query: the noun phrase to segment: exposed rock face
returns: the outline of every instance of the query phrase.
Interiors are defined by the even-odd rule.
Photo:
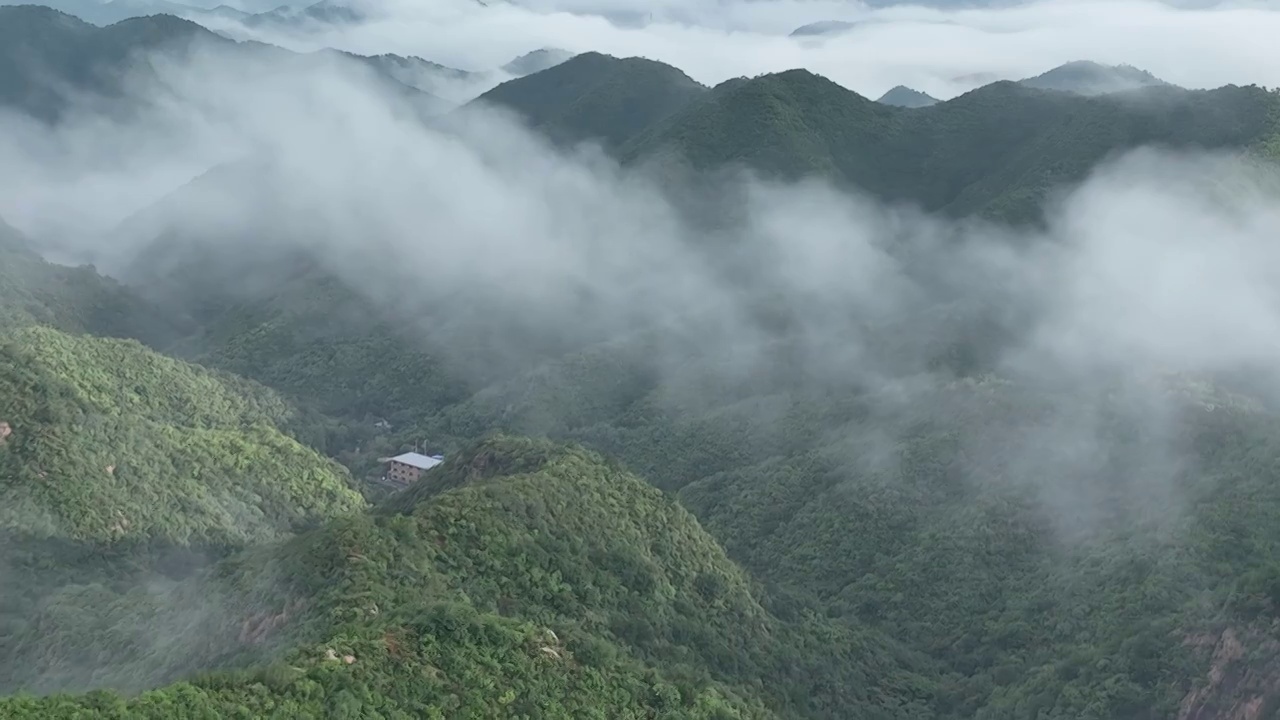
[[[1212,648],[1207,683],[1196,687],[1184,697],[1180,705],[1178,720],[1268,720],[1280,712],[1280,643],[1271,634],[1253,630],[1243,632],[1229,628],[1218,634],[1209,634],[1190,638],[1189,642],[1207,649]]]

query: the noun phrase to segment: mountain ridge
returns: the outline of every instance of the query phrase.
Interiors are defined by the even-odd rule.
[[[0,6],[0,40],[8,40],[0,49],[0,106],[9,105],[47,122],[56,122],[77,104],[92,101],[97,112],[103,106],[127,111],[141,101],[125,82],[156,81],[154,70],[138,59],[159,54],[171,61],[188,61],[196,50],[212,49],[257,62],[274,63],[279,71],[295,67],[305,72],[333,71],[327,62],[337,57],[352,60],[354,65],[368,68],[388,95],[402,99],[428,115],[441,113],[453,105],[400,79],[381,58],[359,56],[332,50],[301,54],[254,41],[237,42],[217,34],[188,19],[165,14],[129,18],[100,28],[67,14],[40,6]],[[41,39],[34,45],[30,38]]]
[[[534,128],[542,131],[557,142],[574,143],[589,139],[599,141],[607,148],[619,147],[645,128],[667,117],[704,92],[705,88],[677,69],[658,62],[641,58],[621,59],[599,53],[582,53],[544,70],[506,82],[480,96],[473,105],[494,105],[512,109]]]
[[[465,451],[439,471],[451,476],[437,492],[399,498],[373,513],[335,521],[277,546],[234,559],[224,572],[194,580],[193,595],[227,594],[227,616],[208,620],[212,629],[259,608],[287,608],[281,621],[263,626],[262,634],[224,634],[217,644],[296,647],[283,658],[313,683],[332,684],[331,672],[349,673],[361,691],[350,709],[417,708],[419,712],[491,712],[512,702],[523,712],[569,713],[576,707],[650,708],[676,718],[785,717],[784,708],[814,702],[762,688],[759,681],[784,676],[795,682],[811,682],[820,699],[841,697],[845,706],[876,708],[876,688],[821,684],[834,668],[807,664],[787,666],[800,642],[827,643],[818,627],[775,619],[754,599],[749,582],[690,515],[657,490],[586,452],[518,438],[495,437]],[[133,701],[113,700],[113,706],[140,711],[162,701],[177,707],[220,707],[244,701],[265,670],[250,670],[209,685],[209,680],[152,691]],[[308,698],[294,679],[268,683],[270,697],[284,707],[333,710],[344,697]],[[91,708],[89,698],[0,699],[0,707],[16,715]],[[236,576],[261,576],[264,564],[275,564],[271,586],[243,589]],[[639,686],[643,694],[602,692],[601,684]],[[874,683],[911,682],[887,666]],[[667,672],[673,661],[707,670]],[[849,676],[861,662],[853,661],[831,677]],[[565,672],[582,679],[557,688]],[[874,717],[909,717],[902,712],[882,711]],[[416,672],[424,663],[437,669],[423,676]],[[422,569],[412,576],[396,570],[405,566]],[[495,689],[486,678],[508,678]],[[725,652],[747,653],[731,662]]]

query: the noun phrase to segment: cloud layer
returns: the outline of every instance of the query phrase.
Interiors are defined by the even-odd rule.
[[[1280,388],[1280,264],[1274,240],[1280,233],[1275,173],[1226,157],[1138,151],[1102,167],[1080,187],[1067,191],[1043,232],[1021,233],[980,223],[953,223],[811,183],[782,185],[744,175],[709,196],[727,211],[695,224],[677,201],[680,185],[619,168],[593,148],[558,151],[504,117],[479,111],[447,129],[431,128],[354,73],[261,72],[212,50],[181,66],[156,64],[169,99],[123,122],[83,116],[51,131],[11,117],[0,121],[0,216],[37,236],[56,235],[71,256],[92,258],[108,271],[127,270],[160,235],[203,239],[236,255],[269,247],[303,248],[357,291],[410,316],[431,317],[422,330],[429,343],[458,368],[476,364],[475,348],[530,365],[528,337],[563,347],[645,333],[652,338],[644,361],[678,388],[698,389],[700,381],[752,383],[779,372],[821,394],[878,387],[909,413],[932,413],[934,400],[919,401],[954,378],[930,364],[949,345],[977,334],[990,368],[1071,399],[1073,408],[1051,424],[978,439],[974,457],[1007,456],[1018,481],[1038,483],[1047,469],[1092,479],[1109,431],[1098,419],[1117,378],[1148,380],[1169,372],[1210,374],[1261,367],[1267,385]],[[1170,441],[1143,448],[1136,464],[1154,473],[1144,499],[1170,490],[1179,462]],[[1155,430],[1170,425],[1159,389],[1140,392]],[[1080,496],[1047,485],[1045,501],[1068,512]],[[117,222],[150,205],[145,221],[119,232]],[[226,169],[169,195],[187,180],[216,165]]]
[[[821,0],[720,1],[639,3],[634,0],[525,0],[515,3],[451,0],[429,3],[391,0],[370,4],[371,20],[358,26],[315,29],[295,36],[264,30],[255,37],[301,50],[330,46],[364,54],[393,53],[418,56],[463,69],[492,69],[524,52],[543,47],[650,57],[679,67],[701,82],[714,84],[729,78],[805,67],[873,98],[901,83],[944,99],[969,90],[991,77],[1020,80],[1069,61],[1085,59],[1110,64],[1133,64],[1176,84],[1196,88],[1236,84],[1280,85],[1280,46],[1271,40],[1280,35],[1280,2],[1181,3],[1188,8],[1150,0],[1046,0],[1007,7],[936,9],[908,5],[873,9],[859,3]],[[848,32],[821,38],[793,38],[788,35],[801,25],[831,20],[856,23]]]

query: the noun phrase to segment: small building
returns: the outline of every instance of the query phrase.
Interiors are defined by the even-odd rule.
[[[423,472],[443,463],[443,455],[428,456],[413,452],[409,452],[390,458],[386,478],[389,482],[399,485],[408,485],[418,480]]]

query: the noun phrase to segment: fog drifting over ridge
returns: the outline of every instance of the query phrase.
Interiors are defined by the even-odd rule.
[[[165,101],[122,123],[81,115],[52,130],[8,116],[0,124],[0,217],[37,238],[56,229],[63,247],[110,273],[126,273],[161,231],[201,239],[232,252],[275,245],[305,248],[323,267],[378,302],[410,315],[440,299],[462,297],[428,341],[455,366],[467,367],[470,337],[500,335],[495,354],[520,356],[522,336],[576,341],[641,332],[657,338],[643,362],[696,403],[701,382],[750,382],[777,369],[780,354],[797,383],[822,394],[877,387],[905,414],[931,412],[918,399],[955,379],[929,364],[941,347],[962,337],[985,312],[1008,332],[991,346],[993,368],[1033,386],[1069,393],[1074,410],[1055,424],[982,440],[974,454],[1011,456],[1017,480],[1036,484],[1045,466],[1093,479],[1105,430],[1097,419],[1117,377],[1148,380],[1167,372],[1208,374],[1262,366],[1267,387],[1280,389],[1280,264],[1274,242],[1280,231],[1274,171],[1228,156],[1138,150],[1100,167],[1079,188],[1066,188],[1041,231],[1016,231],[975,221],[949,221],[837,191],[815,180],[791,185],[741,175],[725,191],[739,209],[712,231],[688,220],[663,179],[620,167],[593,147],[558,151],[504,115],[480,109],[444,129],[429,127],[392,98],[380,97],[356,73],[257,72],[215,49],[196,53],[190,65],[153,64],[167,89]],[[1177,506],[1171,478],[1179,467],[1172,439],[1134,452],[1150,453],[1139,465],[1154,473],[1134,508]],[[1070,489],[1048,484],[1043,497],[1072,532],[1098,509]],[[1170,425],[1162,390],[1138,391],[1153,429]],[[116,223],[148,207],[147,221],[120,234]],[[788,327],[783,337],[758,318],[762,308]],[[217,165],[230,172],[190,184],[186,181]],[[501,347],[501,327],[521,330]]]
[[[1010,6],[942,9],[905,5],[878,8],[829,0],[771,0],[764,2],[639,3],[634,0],[528,0],[518,3],[477,3],[470,0],[418,3],[407,0],[381,0],[367,4],[370,20],[356,25],[309,26],[306,33],[285,33],[265,27],[249,31],[227,19],[201,18],[210,28],[306,51],[330,46],[362,54],[392,53],[414,55],[464,70],[489,70],[520,54],[543,47],[645,57],[675,65],[700,82],[712,85],[730,78],[804,67],[873,99],[899,83],[946,100],[986,82],[986,77],[1021,80],[1074,60],[1135,65],[1184,88],[1207,88],[1230,84],[1280,85],[1280,50],[1270,39],[1280,35],[1280,2],[1227,2],[1180,7],[1155,0],[1046,0]],[[802,25],[829,20],[857,23],[846,32],[823,37],[788,37]],[[608,20],[605,15],[641,18],[643,27]]]
[[[253,235],[257,243],[283,228],[290,241],[377,257],[375,264],[433,268],[432,277],[486,287],[518,307],[587,290],[592,301],[575,309],[609,315],[620,311],[660,317],[688,312],[721,283],[706,266],[704,231],[687,223],[657,181],[640,170],[624,170],[591,146],[558,152],[506,114],[478,108],[440,129],[426,126],[395,99],[378,96],[357,73],[254,73],[245,61],[209,48],[188,65],[156,63],[167,99],[126,123],[85,114],[53,130],[14,116],[0,116],[0,217],[38,240],[60,232],[73,253],[111,270],[127,265],[154,235],[112,236],[117,224],[143,210],[160,214],[149,222],[195,235]],[[1270,238],[1280,227],[1272,170],[1226,157],[1139,149],[1101,167],[1080,188],[1065,188],[1042,234],[1018,239],[1013,231],[976,222],[952,222],[835,191],[816,181],[784,186],[761,178],[747,179],[744,217],[718,231],[758,262],[780,289],[799,301],[873,308],[884,319],[927,294],[925,286],[1001,287],[1037,298],[1027,306],[1055,306],[1053,338],[1087,330],[1088,355],[1214,369],[1222,352],[1252,362],[1280,353],[1280,309],[1273,309],[1280,273]],[[261,162],[270,171],[237,176],[236,182],[184,184],[218,165]],[[937,256],[925,280],[903,273],[903,261]],[[1080,348],[1059,348],[1054,354],[1077,357]],[[1080,316],[1065,320],[1066,308],[1081,308]]]

